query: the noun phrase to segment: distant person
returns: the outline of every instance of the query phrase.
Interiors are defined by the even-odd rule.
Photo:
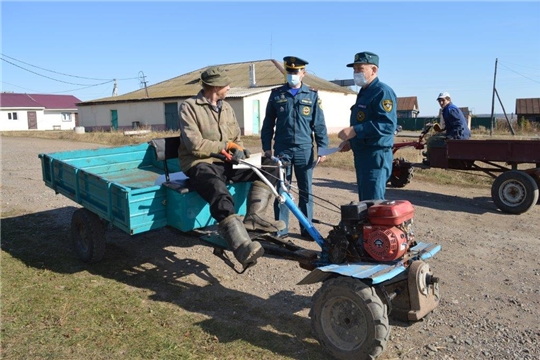
[[[426,146],[426,151],[422,154],[427,157],[423,161],[424,164],[429,165],[429,152],[432,147],[444,147],[447,139],[469,139],[471,136],[470,130],[468,126],[468,122],[460,108],[451,102],[451,98],[449,92],[441,92],[437,98],[438,103],[442,109],[442,114],[444,122],[444,129],[437,122],[434,126],[433,129],[440,134],[431,136],[427,139]]]
[[[285,56],[284,61],[287,83],[273,90],[270,94],[261,131],[261,140],[263,150],[266,155],[272,155],[272,147],[274,155],[291,164],[287,169],[286,178],[290,185],[292,179],[293,169],[299,191],[299,209],[311,222],[313,215],[312,177],[314,157],[318,150],[327,147],[329,143],[323,110],[317,90],[309,87],[302,82],[306,72],[305,68],[308,62],[297,57],[291,56]],[[285,205],[275,203],[275,213],[276,219],[283,220],[287,226],[284,230],[278,232],[277,236],[286,236],[288,232],[289,210]],[[301,228],[301,237],[311,238],[306,230]],[[325,161],[326,157],[317,155],[319,163]],[[317,148],[314,148],[314,141]]]
[[[243,148],[243,143],[240,137],[240,129],[233,108],[224,100],[230,88],[230,79],[220,67],[210,67],[201,74],[202,88],[197,95],[184,101],[180,107],[179,113],[180,137],[179,158],[182,171],[188,176],[195,191],[209,204],[212,217],[218,222],[219,230],[238,261],[246,268],[264,254],[264,249],[259,242],[252,241],[247,230],[259,230],[273,233],[285,229],[285,223],[264,216],[265,209],[269,204],[273,204],[273,196],[270,188],[250,169],[233,169],[231,162],[224,162],[211,156],[211,153],[219,153],[224,150],[231,154],[237,161],[249,157],[249,151]],[[234,200],[226,186],[228,181],[237,182],[252,181],[251,189],[248,196],[247,213],[243,220],[236,214]],[[278,170],[275,166],[266,169],[269,181],[275,186],[277,184]],[[275,165],[271,159],[264,159],[263,165]]]
[[[355,55],[354,62],[346,66],[354,69],[353,73],[355,84],[361,88],[357,96],[355,104],[351,107],[350,126],[340,131],[337,136],[343,141],[340,145],[342,152],[353,150],[354,162],[357,180],[359,201],[385,199],[386,184],[392,172],[394,135],[397,128],[397,100],[396,95],[392,88],[379,80],[378,76],[379,64],[379,56],[371,52],[360,52]]]

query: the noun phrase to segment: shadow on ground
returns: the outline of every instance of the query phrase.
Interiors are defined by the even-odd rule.
[[[137,235],[130,236],[117,229],[108,230],[105,259],[96,264],[85,264],[77,258],[70,239],[70,218],[75,206],[43,212],[2,219],[2,249],[28,266],[37,269],[44,269],[63,274],[74,274],[84,271],[134,287],[151,290],[150,300],[172,303],[190,312],[204,314],[210,318],[197,324],[205,331],[218,337],[222,343],[240,339],[280,355],[300,359],[328,359],[323,350],[313,338],[309,319],[295,313],[311,306],[311,298],[297,295],[289,291],[281,291],[265,299],[253,294],[227,288],[221,285],[219,279],[224,274],[216,274],[205,264],[190,258],[181,259],[167,247],[191,247],[205,244],[195,237],[183,236],[179,232],[165,228]],[[242,276],[231,272],[230,276],[238,276],[238,281],[242,281]],[[208,257],[212,256],[212,250],[208,246]]]

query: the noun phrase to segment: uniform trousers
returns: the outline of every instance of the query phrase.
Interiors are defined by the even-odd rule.
[[[393,154],[391,148],[386,148],[372,149],[368,148],[356,149],[353,148],[354,160],[354,164],[356,173],[359,201],[370,200],[381,200],[385,199],[386,186],[392,171]]]
[[[312,177],[313,172],[312,167],[314,159],[314,154],[313,147],[310,143],[302,146],[291,146],[285,147],[277,142],[274,146],[274,155],[290,162],[290,166],[286,170],[286,179],[290,185],[292,181],[293,170],[296,179],[299,192],[298,207],[303,214],[311,221],[313,216]],[[286,225],[285,229],[277,233],[277,235],[286,235],[288,232],[289,214],[289,210],[285,204],[280,204],[276,203],[274,208],[277,220],[283,220]]]

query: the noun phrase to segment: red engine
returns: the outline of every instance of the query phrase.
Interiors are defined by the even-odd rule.
[[[373,205],[368,208],[368,221],[363,228],[364,249],[367,254],[377,261],[392,261],[401,258],[407,251],[413,239],[412,228],[412,220],[414,213],[414,209],[411,203],[405,200],[397,200],[395,201],[386,201]]]

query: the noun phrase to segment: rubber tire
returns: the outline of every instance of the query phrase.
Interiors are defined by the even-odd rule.
[[[414,168],[413,168],[411,163],[402,159],[397,160],[399,161],[394,161],[391,175],[389,180],[391,185],[396,188],[403,188],[412,181]]]
[[[321,345],[333,356],[338,359],[353,359],[357,360],[374,359],[384,352],[390,332],[387,308],[376,293],[375,288],[368,286],[357,279],[341,276],[326,280],[313,297],[313,303],[310,313],[312,329]],[[345,312],[348,316],[343,316]]]
[[[537,203],[539,196],[539,192],[538,185],[533,177],[524,172],[516,170],[512,170],[503,173],[496,178],[492,185],[491,192],[492,198],[496,206],[503,212],[514,214],[520,214],[529,210]]]
[[[76,252],[80,259],[87,263],[95,263],[101,261],[105,252],[105,226],[97,215],[84,208],[75,210],[72,216],[71,227],[71,232],[73,244]]]

